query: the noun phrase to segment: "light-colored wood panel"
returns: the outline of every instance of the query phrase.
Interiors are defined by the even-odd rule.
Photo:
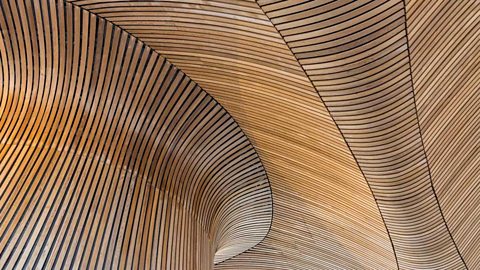
[[[399,267],[403,269],[458,269],[467,268],[446,223],[433,186],[431,174],[420,131],[412,82],[405,19],[404,1],[365,1],[343,2],[311,1],[307,2],[289,1],[259,1],[259,3],[292,50],[330,111],[371,187],[384,219],[392,240]]]
[[[420,124],[425,143],[426,152],[431,169],[433,183],[437,191],[440,204],[444,212],[447,223],[468,267],[472,269],[480,269],[480,243],[474,240],[480,237],[479,219],[480,215],[480,98],[479,82],[480,46],[480,4],[476,1],[407,1],[407,20],[411,57],[413,81],[417,102]]]

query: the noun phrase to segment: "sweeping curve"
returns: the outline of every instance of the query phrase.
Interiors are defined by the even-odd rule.
[[[265,170],[253,146],[233,118],[209,95],[181,71],[143,43],[107,21],[68,3],[47,1],[1,1],[0,80],[2,87],[0,113],[0,158],[0,265],[4,268],[114,268],[207,269],[254,246],[265,237],[270,227],[272,215],[271,191]]]
[[[480,4],[474,0],[337,0],[0,0],[0,99],[0,267],[72,268],[203,269],[229,270],[330,269],[474,269],[480,268],[480,226],[480,169]]]

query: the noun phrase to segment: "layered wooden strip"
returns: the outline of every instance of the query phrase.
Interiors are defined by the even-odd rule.
[[[118,27],[84,10],[62,1],[25,1],[3,0],[0,4],[0,116],[0,269],[57,269],[61,268],[102,269],[132,268],[179,269],[211,269],[214,262],[220,262],[251,248],[264,238],[270,227],[272,215],[271,191],[267,177],[259,158],[248,139],[230,115],[209,95],[183,73],[150,48]]]
[[[274,219],[271,232],[264,241],[249,251],[217,265],[216,269],[396,269],[396,263],[389,238],[370,190],[341,135],[305,74],[279,34],[255,2],[238,0],[230,1],[132,1],[86,0],[73,3],[118,25],[165,56],[219,101],[239,123],[256,147],[268,173],[272,186],[274,202]]]
[[[290,47],[323,100],[342,133],[372,189],[388,228],[401,269],[457,269],[466,267],[446,224],[434,190],[419,128],[411,77],[405,21],[405,9],[403,1],[310,1],[306,2],[259,0],[260,5]],[[433,51],[431,56],[422,56],[419,60],[435,58]],[[434,91],[426,91],[430,96]],[[432,86],[433,81],[427,85]]]
[[[425,143],[426,152],[431,169],[433,183],[453,237],[469,269],[480,269],[480,243],[476,239],[480,238],[479,218],[480,214],[480,84],[480,5],[478,1],[407,1],[407,21],[414,88],[416,94],[420,125]]]

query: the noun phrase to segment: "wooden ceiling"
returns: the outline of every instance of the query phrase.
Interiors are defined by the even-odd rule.
[[[3,2],[0,23],[2,27],[2,96],[0,184],[0,263],[2,269],[17,268],[143,268],[150,266],[165,269],[204,269],[247,250],[260,242],[268,233],[272,216],[271,190],[261,161],[248,139],[231,116],[209,95],[183,73],[147,46],[112,24],[73,5],[45,1],[14,5]]]
[[[469,269],[480,269],[480,243],[474,239],[480,239],[480,229],[478,225],[480,220],[480,93],[479,85],[480,79],[480,5],[475,1],[438,1],[434,3],[419,1],[407,1],[407,12],[413,82],[417,100],[418,117],[433,182],[444,217],[460,253]]]
[[[260,269],[480,269],[480,193],[480,5],[476,0],[442,1],[372,1],[224,0],[212,1],[122,0],[1,0],[0,41],[0,264],[5,269],[18,267],[55,268]]]

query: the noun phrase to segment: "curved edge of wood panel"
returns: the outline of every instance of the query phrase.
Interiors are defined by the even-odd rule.
[[[391,238],[399,269],[443,269],[448,268],[461,269],[468,268],[451,234],[439,203],[433,183],[420,129],[410,64],[410,55],[406,30],[405,1],[361,1],[345,4],[341,2],[324,3],[320,2],[300,3],[293,1],[258,0],[260,5],[287,43],[313,84],[340,130],[370,186],[383,217]]]
[[[190,269],[207,269],[256,245],[268,234],[272,221],[273,209],[271,188],[267,175],[255,149],[236,122],[226,110],[186,75],[149,47],[110,22],[74,5],[60,1],[26,1],[2,0],[1,4],[0,79],[2,89],[0,95],[0,210],[0,265],[16,267],[49,267],[156,266],[163,269],[179,266]]]
[[[323,269],[334,267],[349,269],[376,268],[381,269],[392,269],[397,267],[389,238],[372,194],[345,143],[313,87],[281,37],[255,1],[230,1],[226,3],[219,1],[150,1],[120,2],[108,0],[93,1],[87,0],[75,3],[121,26],[160,53],[185,72],[228,109],[255,144],[270,176],[274,197],[275,214],[272,229],[267,238],[254,248],[215,266],[219,269]]]

